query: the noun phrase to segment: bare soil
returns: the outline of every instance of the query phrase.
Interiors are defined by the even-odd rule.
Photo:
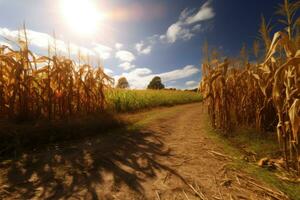
[[[227,167],[235,158],[225,154],[222,145],[207,136],[208,125],[204,123],[206,115],[201,104],[197,103],[167,108],[161,108],[139,113],[123,115],[124,119],[132,123],[142,123],[141,128],[127,128],[78,141],[69,142],[51,145],[43,150],[23,154],[22,156],[11,160],[0,162],[0,199],[113,199],[126,200],[159,199],[163,200],[188,199],[264,199],[287,199],[281,192],[271,188],[242,172]]]

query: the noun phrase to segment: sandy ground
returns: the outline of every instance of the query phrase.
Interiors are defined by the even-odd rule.
[[[225,166],[231,163],[233,158],[224,154],[222,144],[218,144],[207,136],[207,125],[203,122],[206,115],[199,103],[166,108],[161,108],[150,111],[123,116],[131,122],[147,121],[139,131],[125,130],[105,134],[80,141],[51,145],[42,151],[34,152],[25,154],[18,159],[6,161],[0,164],[0,199],[113,199],[125,200],[142,199],[156,199],[167,200],[184,199],[189,200],[200,199],[285,199],[280,192],[273,189],[269,191],[264,184],[245,174],[238,171],[230,170]]]

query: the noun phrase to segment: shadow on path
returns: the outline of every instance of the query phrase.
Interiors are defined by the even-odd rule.
[[[9,198],[16,198],[29,199],[35,197],[39,199],[54,199],[74,197],[88,199],[98,199],[100,191],[118,191],[122,185],[126,185],[133,191],[138,194],[144,194],[144,189],[141,183],[147,179],[156,176],[155,170],[165,170],[181,178],[175,171],[159,162],[158,158],[166,158],[170,156],[170,150],[165,147],[158,133],[146,131],[130,131],[123,129],[117,131],[79,141],[63,144],[56,144],[38,153],[28,153],[24,154],[17,159],[0,163],[0,199]]]

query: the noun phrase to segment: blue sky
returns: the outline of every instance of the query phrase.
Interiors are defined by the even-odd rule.
[[[58,49],[62,55],[66,54],[68,44],[70,44],[74,58],[80,48],[83,55],[88,53],[91,61],[96,63],[100,56],[107,73],[116,78],[123,76],[127,77],[132,88],[144,88],[154,75],[160,75],[166,87],[189,88],[196,87],[201,77],[201,47],[205,39],[214,47],[218,48],[227,55],[237,55],[243,43],[251,47],[253,41],[257,36],[257,31],[259,27],[261,13],[268,19],[276,20],[273,14],[280,0],[171,0],[83,0],[0,0],[1,11],[0,16],[0,36],[0,43],[8,43],[3,37],[15,40],[24,21],[26,22],[31,49],[38,54],[46,54],[49,41],[51,45],[54,30],[56,36]],[[84,27],[90,32],[84,32]],[[85,2],[90,2],[88,7]]]

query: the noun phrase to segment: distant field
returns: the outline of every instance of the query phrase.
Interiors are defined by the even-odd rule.
[[[162,106],[171,106],[179,104],[183,104],[187,103],[198,102],[202,100],[202,96],[197,93],[189,91],[184,91],[162,90],[131,90],[117,89],[113,89],[106,92],[106,98],[108,109],[118,112],[127,112],[138,111],[138,110],[150,108]]]

